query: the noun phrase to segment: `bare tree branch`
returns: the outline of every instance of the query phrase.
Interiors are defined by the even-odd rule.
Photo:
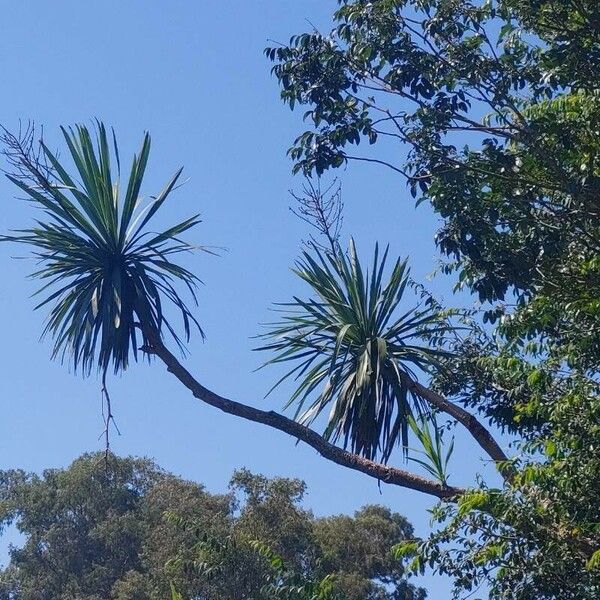
[[[104,425],[104,429],[99,438],[104,438],[105,448],[105,463],[107,466],[110,452],[110,432],[111,422],[118,435],[121,435],[112,411],[112,405],[111,398],[109,394],[106,382],[107,371],[105,368],[102,375],[101,400],[101,407],[102,417]]]
[[[452,501],[465,492],[462,488],[445,486],[438,482],[419,476],[408,471],[369,460],[335,446],[311,429],[274,411],[264,411],[223,397],[206,388],[195,379],[157,337],[155,333],[148,331],[148,338],[152,342],[152,347],[142,347],[143,351],[158,356],[172,374],[200,400],[224,412],[255,422],[263,424],[283,432],[307,444],[317,450],[321,456],[337,464],[366,474],[382,482],[418,491],[438,498]]]
[[[310,235],[311,243],[327,251],[331,250],[336,255],[339,251],[339,240],[343,219],[343,203],[341,193],[341,184],[336,177],[325,190],[322,190],[320,180],[315,184],[312,179],[307,177],[300,193],[290,190],[290,194],[297,201],[297,207],[290,207],[291,212],[299,218],[307,223],[321,235],[327,239],[329,248],[322,245],[314,236]]]
[[[38,132],[34,122],[29,120],[25,126],[21,121],[17,132],[13,133],[4,126],[0,124],[0,152],[6,160],[7,167],[2,169],[4,173],[30,185],[46,187],[54,177],[54,172],[43,150],[43,128]]]

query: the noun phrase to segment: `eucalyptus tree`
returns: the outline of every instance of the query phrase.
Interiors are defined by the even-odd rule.
[[[209,493],[201,483],[186,481],[163,470],[147,459],[109,455],[106,469],[103,452],[81,456],[65,469],[45,469],[40,475],[16,470],[0,472],[0,528],[13,524],[21,532],[22,542],[10,550],[7,564],[0,568],[0,600],[99,600],[164,600],[169,597],[171,586],[186,600],[274,600],[309,600],[322,591],[321,600],[396,600],[423,600],[426,592],[408,582],[401,564],[392,556],[392,546],[415,535],[406,518],[380,505],[365,506],[352,515],[316,517],[301,504],[307,487],[300,479],[268,478],[244,470],[233,473],[229,490],[221,494]]]

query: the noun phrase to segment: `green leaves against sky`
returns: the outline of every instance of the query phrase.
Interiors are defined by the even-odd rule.
[[[443,351],[431,346],[425,339],[448,332],[451,327],[440,312],[432,306],[404,306],[405,295],[409,282],[409,272],[406,261],[396,260],[387,276],[386,269],[388,249],[381,255],[376,245],[371,270],[362,268],[353,240],[347,254],[322,251],[316,247],[304,252],[296,265],[295,273],[308,284],[314,296],[305,300],[295,297],[291,303],[283,305],[282,319],[271,326],[263,338],[270,341],[260,349],[276,352],[268,364],[293,363],[292,367],[276,385],[291,377],[299,384],[287,405],[296,405],[296,417],[306,424],[311,423],[329,406],[329,414],[325,436],[335,441],[340,439],[356,453],[372,459],[380,454],[386,461],[397,443],[407,444],[409,414],[426,410],[421,400],[408,390],[416,371],[424,372],[437,365]]]
[[[202,331],[176,286],[182,283],[195,303],[198,277],[174,261],[175,256],[194,248],[179,237],[200,222],[198,214],[158,232],[149,230],[150,223],[176,187],[183,169],[175,173],[157,196],[152,196],[145,204],[140,194],[150,152],[150,135],[146,133],[122,188],[119,151],[114,132],[110,141],[104,124],[98,122],[94,133],[82,125],[62,130],[73,169],[42,144],[42,157],[49,162],[47,172],[32,160],[22,160],[23,172],[8,177],[43,211],[35,225],[1,238],[33,247],[40,266],[32,275],[43,283],[37,293],[43,298],[35,308],[51,307],[45,330],[54,340],[53,356],[69,360],[75,368],[88,373],[96,366],[105,373],[111,363],[116,373],[126,368],[132,355],[136,360],[140,342],[146,345],[149,337],[161,336],[166,327],[180,347],[189,338],[193,324]],[[183,334],[177,332],[164,311],[165,300],[173,305],[183,321]]]

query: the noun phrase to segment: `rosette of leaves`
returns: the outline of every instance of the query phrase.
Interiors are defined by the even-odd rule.
[[[410,282],[407,260],[396,259],[386,279],[387,248],[382,255],[376,245],[370,270],[362,267],[352,239],[347,253],[325,251],[314,245],[302,253],[294,271],[311,289],[313,296],[306,300],[296,297],[289,303],[281,305],[282,319],[272,324],[262,338],[270,341],[258,349],[275,352],[275,356],[265,364],[292,364],[273,389],[289,378],[298,384],[286,406],[296,405],[296,418],[305,424],[312,422],[329,407],[325,436],[335,442],[342,438],[344,446],[369,459],[379,456],[387,462],[394,447],[400,442],[406,450],[410,415],[429,413],[423,399],[411,391],[411,384],[418,375],[439,367],[444,351],[430,341],[444,336],[452,328],[443,312],[433,303],[404,307],[405,295]]]
[[[16,172],[7,176],[42,211],[34,226],[13,232],[1,239],[31,246],[40,266],[31,276],[44,284],[36,293],[44,296],[36,308],[51,307],[44,331],[54,339],[53,356],[69,360],[75,369],[88,374],[95,366],[105,374],[112,362],[115,373],[124,370],[132,357],[137,360],[139,346],[161,338],[166,329],[180,347],[189,339],[192,326],[200,326],[176,287],[181,284],[189,291],[194,302],[198,278],[187,269],[173,261],[175,257],[194,248],[179,237],[200,222],[198,214],[157,232],[149,230],[150,223],[177,186],[182,170],[176,172],[158,195],[151,197],[144,206],[140,193],[150,152],[150,136],[145,133],[139,154],[135,155],[124,186],[120,186],[121,172],[118,146],[113,132],[110,140],[104,123],[96,122],[95,133],[82,125],[62,130],[72,165],[65,164],[41,142],[41,151],[37,158],[20,151],[12,163],[18,167]],[[183,321],[183,337],[176,331],[164,309],[165,303],[171,303]]]

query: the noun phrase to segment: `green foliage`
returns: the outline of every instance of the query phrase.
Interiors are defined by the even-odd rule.
[[[292,37],[289,45],[266,49],[287,104],[308,106],[305,117],[312,127],[299,136],[290,152],[299,170],[318,173],[352,159],[377,160],[405,174],[414,197],[429,201],[445,221],[436,239],[442,252],[452,260],[446,269],[459,271],[458,286],[467,286],[483,300],[503,300],[511,290],[517,292],[520,303],[528,303],[534,289],[545,288],[547,308],[532,307],[531,313],[539,317],[536,333],[550,330],[557,325],[576,344],[592,345],[597,356],[597,338],[589,335],[599,325],[593,290],[598,290],[598,274],[579,267],[594,261],[598,250],[597,186],[598,174],[596,132],[599,121],[598,81],[593,69],[582,76],[583,67],[594,55],[598,35],[594,25],[600,15],[596,1],[585,0],[565,9],[563,1],[495,1],[480,3],[466,0],[382,1],[346,0],[335,14],[336,27],[328,35],[316,31]],[[366,150],[360,155],[353,151],[365,137],[371,144],[382,136],[406,145],[409,154],[405,165],[385,162]],[[586,314],[585,325],[572,318],[575,302]],[[582,85],[567,95],[564,88],[581,79]]]
[[[315,530],[315,536],[321,551],[321,568],[323,573],[334,573],[334,581],[346,598],[382,600],[386,598],[384,587],[394,590],[388,593],[390,599],[409,597],[424,598],[424,592],[415,589],[406,583],[403,572],[394,569],[395,558],[390,550],[398,543],[394,540],[404,540],[413,538],[413,530],[409,523],[400,515],[382,506],[368,506],[355,513],[353,517],[342,515],[333,516],[319,520],[319,525]],[[371,587],[353,571],[352,566],[355,556],[360,556],[362,565],[382,586],[378,589]]]
[[[266,49],[286,104],[305,107],[308,126],[289,151],[297,170],[317,175],[353,160],[381,163],[405,177],[416,203],[428,202],[443,221],[435,240],[445,260],[440,271],[456,277],[455,288],[474,294],[469,333],[449,336],[448,314],[432,302],[398,315],[408,279],[405,263],[397,261],[386,284],[383,280],[387,251],[380,260],[377,248],[370,272],[362,268],[352,243],[347,254],[315,248],[300,259],[296,272],[312,289],[314,298],[293,300],[282,320],[265,335],[275,363],[295,363],[286,375],[300,382],[292,399],[302,420],[310,422],[332,406],[326,434],[365,456],[387,460],[397,440],[406,444],[409,425],[426,452],[421,466],[445,483],[448,455],[435,422],[414,419],[425,412],[406,384],[416,370],[431,376],[433,386],[452,401],[472,408],[514,436],[515,473],[497,490],[478,479],[454,504],[442,503],[432,511],[435,530],[419,541],[393,517],[371,507],[353,518],[315,519],[297,506],[303,492],[302,483],[238,474],[233,482],[246,501],[224,511],[170,479],[169,503],[147,483],[115,488],[95,476],[86,478],[82,497],[55,493],[64,477],[50,473],[43,481],[14,472],[3,474],[0,508],[4,524],[16,518],[29,538],[3,575],[0,598],[112,597],[129,600],[169,596],[216,598],[260,597],[265,594],[313,593],[312,584],[354,600],[420,596],[402,579],[405,559],[416,573],[428,568],[454,578],[456,599],[487,584],[491,598],[525,600],[594,600],[599,597],[600,389],[600,93],[600,4],[591,0],[340,0],[333,31],[325,35],[315,31],[291,37],[289,45]],[[47,330],[55,337],[55,355],[70,354],[75,366],[123,369],[136,349],[137,328],[145,342],[166,327],[181,345],[182,341],[162,313],[162,297],[171,300],[182,315],[187,338],[193,317],[173,286],[182,281],[193,292],[196,277],[168,258],[192,248],[177,237],[197,223],[196,216],[148,239],[142,229],[177,184],[179,171],[136,223],[133,217],[149,148],[147,137],[133,166],[123,205],[113,187],[107,135],[100,124],[96,146],[86,128],[64,133],[81,186],[46,148],[47,172],[21,156],[19,176],[11,178],[45,213],[46,221],[4,239],[34,245],[43,267],[36,275],[49,282],[52,291],[40,304],[54,303]],[[406,161],[395,163],[374,154],[381,138],[404,145]],[[390,567],[379,543],[392,530],[399,561]],[[144,519],[131,518],[130,506],[144,505],[147,497],[155,498]],[[195,513],[196,500],[208,513],[209,528]],[[176,592],[168,586],[161,567],[167,562]],[[351,569],[341,548],[353,547]],[[178,519],[161,520],[168,509],[174,509]],[[363,140],[374,148],[356,154]],[[362,529],[359,516],[371,524]]]
[[[425,592],[407,583],[401,565],[392,558],[391,548],[414,533],[405,518],[382,507],[367,506],[352,516],[317,518],[300,506],[306,486],[299,480],[279,478],[269,479],[243,470],[234,474],[228,495],[209,494],[201,485],[179,479],[146,460],[111,456],[107,465],[102,454],[84,455],[65,470],[48,470],[39,476],[16,471],[0,472],[0,525],[15,523],[25,539],[22,547],[11,549],[9,566],[0,571],[0,600],[96,600],[110,598],[117,600],[162,600],[166,598],[216,600],[265,599],[310,600],[390,600],[401,597],[410,600],[423,600]],[[351,540],[353,553],[345,552]]]
[[[308,126],[289,151],[297,170],[317,175],[351,161],[375,161],[404,176],[417,203],[428,202],[443,221],[435,240],[445,260],[440,272],[456,277],[456,289],[473,293],[475,308],[469,333],[444,340],[449,354],[439,359],[445,367],[435,370],[433,384],[444,396],[482,413],[497,426],[513,435],[517,473],[511,484],[493,491],[481,481],[455,505],[441,505],[433,514],[437,527],[428,539],[407,542],[399,553],[418,573],[427,567],[454,577],[457,599],[486,583],[493,599],[592,600],[600,595],[596,555],[600,544],[598,497],[600,326],[600,146],[600,80],[595,65],[600,59],[600,4],[593,0],[340,0],[333,29],[326,34],[316,31],[293,36],[288,45],[266,49],[284,101],[292,108],[303,105]],[[378,139],[400,143],[407,152],[377,154]],[[421,440],[435,448],[435,433]],[[395,163],[389,156],[407,156]]]
[[[287,567],[281,557],[277,554],[266,544],[258,540],[244,540],[243,548],[254,554],[254,558],[263,559],[259,564],[263,565],[262,586],[253,593],[252,598],[270,600],[343,600],[334,590],[335,586],[332,576],[328,575],[322,579],[314,580],[298,574]],[[230,566],[229,554],[240,551],[240,544],[235,544],[232,538],[228,538],[224,543],[214,539],[206,538],[196,544],[194,549],[197,557],[185,564],[186,569],[193,569],[204,577],[211,578],[222,577],[226,570],[224,565]],[[172,584],[172,600],[185,600],[182,596]],[[209,554],[214,564],[209,565],[206,559]],[[180,525],[186,526],[185,522],[179,521]]]
[[[414,417],[409,416],[408,423],[415,436],[421,444],[422,450],[416,451],[424,457],[423,459],[417,458],[413,456],[409,456],[409,460],[420,465],[435,479],[444,485],[448,484],[448,465],[454,450],[454,437],[445,449],[442,437],[442,433],[435,417],[430,418],[433,426],[433,435],[428,421],[428,419],[421,418],[418,422]]]
[[[171,584],[171,600],[183,600],[183,596],[176,590],[175,586]]]
[[[384,461],[388,460],[393,449],[400,440],[407,446],[409,416],[415,411],[420,414],[426,410],[421,399],[410,391],[407,380],[415,377],[415,369],[423,373],[439,364],[439,359],[447,354],[425,342],[435,336],[440,337],[452,329],[444,315],[429,304],[407,308],[401,306],[410,280],[406,261],[396,260],[387,279],[383,279],[386,273],[387,249],[381,257],[376,245],[371,270],[362,268],[354,243],[351,239],[348,254],[323,251],[316,247],[304,252],[294,271],[312,290],[314,297],[304,300],[296,297],[292,303],[286,304],[283,320],[272,325],[263,337],[274,341],[259,349],[273,351],[277,354],[266,364],[297,363],[276,385],[292,376],[300,383],[287,405],[297,403],[296,416],[304,423],[311,423],[327,406],[331,406],[325,437],[337,440],[341,437],[345,446],[349,445],[354,452],[374,459],[380,452]]]
[[[47,169],[27,155],[17,156],[18,173],[8,176],[43,213],[33,228],[18,231],[1,239],[31,246],[41,267],[31,275],[44,283],[37,293],[48,293],[36,308],[52,306],[44,332],[54,337],[53,357],[69,358],[75,369],[80,368],[87,374],[96,366],[105,373],[112,361],[115,372],[125,369],[132,355],[136,360],[140,337],[144,344],[148,342],[148,334],[160,336],[165,326],[180,346],[184,342],[166,317],[163,307],[165,299],[173,304],[182,317],[185,339],[189,338],[192,325],[200,326],[174,286],[179,282],[188,289],[194,301],[198,277],[173,261],[173,256],[193,250],[192,246],[179,237],[200,222],[197,215],[159,232],[148,231],[147,226],[177,186],[182,170],[178,170],[159,194],[143,208],[140,192],[150,152],[150,136],[146,133],[139,154],[134,157],[123,194],[120,184],[120,160],[115,136],[110,142],[104,124],[97,122],[95,143],[87,127],[79,125],[74,130],[62,128],[69,155],[75,167],[74,174],[42,143],[42,149]],[[117,165],[115,174],[112,161]]]

